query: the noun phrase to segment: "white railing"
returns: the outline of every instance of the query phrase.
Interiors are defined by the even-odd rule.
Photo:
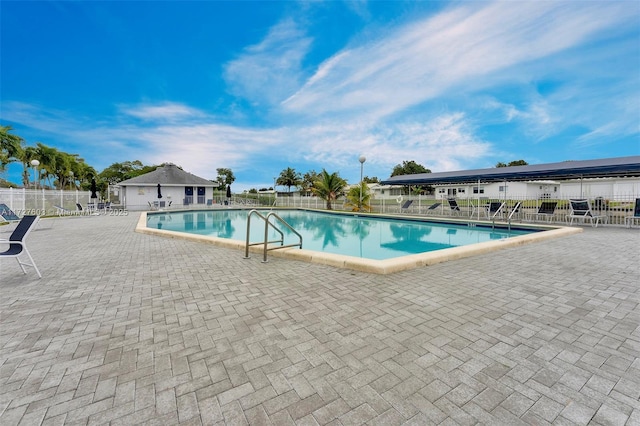
[[[91,191],[65,190],[11,188],[0,188],[0,203],[5,204],[19,216],[26,214],[37,214],[41,216],[57,215],[62,209],[70,211],[76,211],[79,203],[85,210],[91,201],[90,197]]]
[[[80,204],[85,210],[94,200],[90,199],[90,191],[0,188],[0,203],[5,204],[19,216],[26,214],[37,214],[43,216],[60,214],[61,210],[73,211],[77,210],[76,204]],[[588,197],[563,194],[563,196],[551,199],[558,202],[554,215],[550,218],[551,223],[564,224],[569,213],[569,199],[589,199],[594,212],[607,217],[609,225],[625,225],[625,217],[632,216],[636,199],[640,198],[640,194],[618,194],[610,196]],[[223,196],[215,197],[210,204],[194,204],[186,206],[173,203],[167,210],[190,208],[207,208],[234,207],[253,208],[261,206],[271,206],[289,208],[301,208],[326,209],[326,202],[317,197],[283,196],[276,197],[234,194],[230,201]],[[432,196],[412,195],[404,195],[399,197],[376,199],[370,201],[371,211],[375,213],[450,216],[452,212],[445,198],[436,198]],[[533,221],[538,208],[545,199],[514,195],[504,198],[493,198],[472,196],[455,198],[461,209],[460,216],[467,217],[474,213],[473,218],[483,218],[479,211],[478,206],[492,201],[506,202],[505,219],[511,212],[511,208],[518,202],[522,203],[521,210],[512,216],[515,221]],[[348,210],[343,197],[331,203],[334,210]],[[138,206],[127,206],[127,210],[150,210],[148,204]],[[437,209],[429,209],[435,203],[442,203]],[[407,201],[411,201],[410,205],[403,209]]]
[[[618,225],[625,225],[625,217],[632,216],[636,199],[640,198],[640,194],[618,194],[614,197],[588,197],[564,194],[564,196],[550,199],[511,195],[507,197],[497,198],[479,197],[455,198],[461,210],[458,215],[464,217],[476,219],[487,220],[482,208],[477,208],[493,201],[505,202],[506,208],[496,220],[507,219],[516,203],[521,202],[521,207],[512,216],[512,221],[528,222],[539,221],[535,214],[543,201],[557,201],[557,207],[553,216],[545,217],[541,220],[557,224],[565,224],[570,210],[569,205],[569,199],[589,199],[594,213],[606,216],[609,224]],[[451,216],[452,212],[446,198],[442,199],[427,196],[413,195],[404,195],[400,197],[371,200],[371,211],[375,213],[424,215],[437,216]],[[326,209],[326,202],[316,197],[278,197],[276,206],[290,208],[305,208]],[[345,198],[332,202],[332,209],[337,210],[349,210],[345,206]],[[436,203],[441,203],[439,207],[433,209],[429,208]],[[404,208],[409,200],[411,205]]]

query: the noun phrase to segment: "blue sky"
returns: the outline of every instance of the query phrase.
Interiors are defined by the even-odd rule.
[[[396,164],[412,159],[435,172],[490,167],[500,161],[525,160],[531,164],[635,155],[640,155],[640,1],[403,2],[399,1],[260,2],[172,1],[12,2],[0,1],[0,124],[9,126],[30,145],[40,142],[69,153],[77,153],[99,172],[114,162],[141,160],[145,165],[172,162],[201,177],[215,179],[217,167],[231,168],[237,178],[233,191],[273,186],[273,178],[289,166],[302,173],[325,168],[356,184],[360,175],[359,155],[365,155],[364,175],[387,179]],[[18,183],[20,167],[13,165],[6,177]]]

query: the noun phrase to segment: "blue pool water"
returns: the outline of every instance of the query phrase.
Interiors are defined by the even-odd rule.
[[[473,227],[463,224],[427,222],[404,219],[392,219],[364,216],[335,214],[322,212],[294,210],[276,210],[277,214],[303,236],[303,249],[371,259],[380,260],[512,237],[537,232],[533,230],[511,230],[479,226]],[[249,210],[220,210],[150,213],[147,218],[147,227],[236,240],[246,241],[246,222]],[[264,240],[264,221],[253,215],[251,222],[251,242],[259,242]],[[284,227],[280,226],[285,235],[285,244],[298,243],[298,238]],[[276,239],[277,235],[273,232],[269,235],[270,240]],[[260,212],[266,216],[268,210]]]

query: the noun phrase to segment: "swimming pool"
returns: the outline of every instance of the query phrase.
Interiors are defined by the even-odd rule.
[[[469,227],[468,224],[442,223],[357,215],[348,215],[314,211],[280,210],[276,213],[302,235],[304,249],[377,260],[384,260],[409,255],[528,234],[539,230],[514,230],[486,227]],[[212,211],[160,213],[155,213],[148,216],[147,226],[153,228],[245,241],[246,237],[248,212],[244,210],[216,210]],[[250,242],[264,241],[264,222],[253,215]],[[297,242],[295,235],[285,227],[281,227],[285,237],[284,244]],[[268,239],[273,240],[279,236],[272,229]],[[265,216],[269,210],[261,211]]]
[[[484,222],[450,219],[444,220],[403,217],[396,217],[307,210],[284,210],[276,209],[276,213],[303,236],[303,251],[297,248],[271,251],[269,255],[290,257],[337,266],[379,273],[387,273],[466,256],[472,253],[514,245],[551,236],[549,232],[557,232],[559,228],[546,226],[520,226],[509,229]],[[248,210],[220,209],[216,210],[204,210],[143,213],[137,231],[191,239],[238,248],[244,248],[246,237]],[[264,221],[252,217],[250,242],[259,242],[264,240]],[[293,235],[281,226],[285,236],[285,244],[293,242]]]

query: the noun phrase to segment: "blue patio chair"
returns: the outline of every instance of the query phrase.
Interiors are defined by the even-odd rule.
[[[27,249],[25,241],[30,232],[38,224],[39,217],[34,215],[25,215],[20,221],[10,236],[8,240],[0,240],[1,245],[9,244],[9,248],[3,252],[0,252],[0,259],[4,257],[10,258],[11,257],[16,258],[25,275],[27,272],[24,266],[29,266],[34,268],[39,278],[42,277],[32,257]],[[30,263],[22,261],[19,257],[24,254],[27,256],[30,262]]]

